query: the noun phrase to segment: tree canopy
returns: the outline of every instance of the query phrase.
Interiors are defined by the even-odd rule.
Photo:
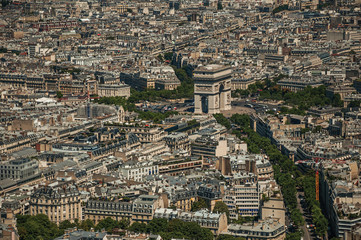
[[[25,215],[17,215],[17,226],[20,237],[21,240],[36,240],[38,239],[51,240],[63,234],[63,231],[59,229],[57,225],[49,220],[47,216],[43,214],[39,214],[35,216]]]
[[[200,198],[200,199],[192,204],[191,211],[195,212],[196,211],[206,208],[208,208],[206,201],[204,199]]]
[[[127,229],[129,226],[129,220],[124,219],[119,221],[114,220],[109,217],[102,220],[96,225],[89,219],[80,222],[76,219],[74,223],[69,222],[71,221],[66,220],[60,223],[59,226],[49,220],[48,216],[43,214],[39,214],[35,216],[25,215],[17,215],[17,226],[20,237],[21,240],[39,240],[37,239],[51,240],[62,235],[66,229],[75,227],[89,232],[92,228],[98,231],[105,229],[108,233],[112,233],[114,229]]]
[[[62,98],[63,96],[64,95],[60,92],[62,91],[57,91],[56,94],[57,98]]]
[[[246,142],[250,153],[264,153],[268,155],[274,170],[275,179],[281,187],[283,197],[286,205],[289,209],[291,215],[291,219],[296,226],[300,226],[304,224],[304,220],[300,211],[297,207],[297,197],[296,199],[298,179],[303,175],[299,172],[291,159],[281,153],[277,147],[271,143],[270,139],[261,136],[250,128],[250,116],[243,114],[234,114],[229,120],[240,128],[232,132]]]
[[[213,212],[215,213],[219,212],[217,213],[226,213],[228,219],[229,219],[229,215],[230,215],[228,207],[223,201],[220,201],[216,202],[216,203],[213,209]]]
[[[245,238],[232,236],[233,235],[222,234],[220,235],[215,239],[218,240],[245,240]]]
[[[164,113],[147,111],[145,112],[136,108],[135,103],[144,101],[153,102],[163,100],[175,99],[186,98],[192,98],[194,93],[194,83],[192,77],[193,68],[190,66],[185,66],[181,68],[177,68],[173,66],[176,75],[181,82],[181,85],[174,90],[165,90],[147,89],[143,91],[138,91],[134,89],[131,89],[131,96],[127,99],[123,97],[115,96],[117,97],[103,97],[99,99],[95,99],[94,102],[102,104],[114,105],[118,105],[123,107],[127,111],[135,112],[139,113],[139,118],[146,120],[152,120],[157,123],[172,115],[177,114],[177,112],[172,111],[168,111]]]
[[[269,87],[264,86],[260,94],[260,99],[282,100],[288,105],[294,108],[292,111],[296,111],[297,110],[303,113],[309,109],[310,107],[331,105],[335,107],[343,107],[343,102],[339,94],[335,94],[333,97],[329,97],[326,94],[326,86],[323,85],[318,87],[313,88],[310,86],[308,86],[303,90],[297,92],[293,92],[289,90],[285,89],[281,89],[278,85],[274,85]],[[283,108],[280,112],[288,113],[287,108]]]
[[[232,128],[231,127],[231,124],[226,117],[225,118],[223,114],[215,114],[213,115],[217,122],[222,125],[226,127],[228,129]]]
[[[303,177],[302,182],[302,186],[304,190],[306,203],[312,215],[313,222],[315,223],[316,229],[316,234],[321,237],[322,236],[327,232],[328,224],[328,222],[324,215],[323,215],[320,207],[320,203],[316,200],[316,182],[315,177],[313,172],[311,172],[311,173]]]
[[[130,231],[141,233],[149,233],[158,234],[165,240],[170,240],[173,238],[178,238],[183,239],[181,238],[196,240],[213,240],[213,236],[212,232],[208,229],[200,227],[197,223],[193,222],[185,222],[178,219],[174,219],[169,221],[165,219],[160,218],[156,218],[151,220],[148,225],[141,223],[134,222],[129,228]]]

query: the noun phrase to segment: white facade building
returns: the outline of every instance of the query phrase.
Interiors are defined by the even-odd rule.
[[[238,215],[245,216],[256,216],[258,215],[260,203],[259,198],[259,194],[258,183],[247,183],[239,185],[235,185],[234,187],[226,191],[225,195],[223,200],[228,207],[230,211],[230,217],[234,219],[238,219]]]
[[[125,179],[137,181],[142,181],[144,177],[151,175],[157,175],[159,170],[157,165],[155,165],[151,162],[146,162],[142,163],[138,163],[133,165],[127,164],[122,166],[120,170]]]

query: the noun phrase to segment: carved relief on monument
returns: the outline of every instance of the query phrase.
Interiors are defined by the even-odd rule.
[[[227,104],[230,104],[231,102],[231,96],[228,92],[227,97]]]
[[[212,86],[197,85],[196,86],[196,91],[211,92],[212,90]]]
[[[225,88],[227,89],[231,87],[231,81],[226,81],[225,84]]]
[[[215,96],[215,107],[218,108],[219,106],[219,101],[218,96]]]

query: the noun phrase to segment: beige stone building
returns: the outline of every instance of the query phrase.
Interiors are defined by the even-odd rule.
[[[164,202],[162,198],[162,197],[154,195],[140,195],[133,203],[132,223],[133,222],[147,223],[152,220],[156,209],[165,207],[164,206]]]
[[[282,240],[286,238],[286,227],[277,220],[272,218],[268,218],[268,219],[248,224],[241,225],[239,224],[230,224],[228,227],[228,234],[239,237],[242,237],[247,240]]]
[[[249,85],[253,84],[257,82],[257,79],[253,78],[235,78],[231,80],[231,89],[234,90],[238,89],[247,90],[249,86]]]
[[[265,201],[264,200],[263,205],[261,208],[261,218],[264,220],[268,218],[269,217],[271,217],[275,219],[278,219],[281,224],[285,225],[285,213],[286,211],[283,199],[281,198],[271,198],[267,201]]]
[[[48,186],[39,189],[35,191],[31,197],[30,204],[30,215],[44,214],[48,216],[49,220],[57,224],[63,221],[68,220],[73,223],[75,219],[82,219],[82,213],[81,200],[80,193],[77,188],[73,186],[53,187]]]
[[[118,83],[120,84],[100,84],[98,87],[98,93],[99,97],[113,97],[118,96],[128,98],[130,95],[130,86],[127,86],[129,85]]]
[[[87,204],[84,209],[84,220],[90,219],[95,224],[97,224],[102,220],[109,217],[113,219],[114,220],[119,221],[123,219],[126,219],[131,220],[132,214],[132,203],[128,202],[115,202],[95,200],[91,200],[87,202]]]

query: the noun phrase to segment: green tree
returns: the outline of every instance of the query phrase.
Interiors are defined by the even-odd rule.
[[[1,2],[2,8],[6,7],[9,3],[10,5],[10,1],[8,0],[1,0]]]
[[[87,231],[91,230],[91,228],[95,228],[95,226],[93,222],[89,219],[86,220],[81,222],[79,226],[79,228],[84,230]]]
[[[164,59],[167,60],[171,61],[173,57],[173,52],[167,52],[165,53],[164,54]]]
[[[200,199],[192,204],[191,211],[195,212],[196,211],[206,208],[208,208],[206,201],[204,199],[200,198]]]
[[[257,133],[254,132],[250,127],[250,120],[248,115],[243,115],[235,114],[229,119],[240,128],[234,131],[238,137],[243,137],[242,139],[247,142],[249,152],[253,148],[257,150],[260,150],[269,156],[270,161],[273,165],[274,172],[274,176],[281,188],[285,203],[289,210],[291,219],[295,224],[296,226],[300,226],[304,224],[303,216],[297,207],[297,200],[296,196],[297,192],[297,186],[303,185],[304,187],[306,199],[314,199],[315,193],[315,183],[314,179],[304,179],[305,182],[299,181],[302,175],[297,169],[292,160],[282,154],[278,148],[274,145],[271,142],[268,138],[262,137]],[[327,221],[320,210],[318,211],[313,211],[315,225],[318,230],[319,228],[319,234],[326,230],[327,230]],[[287,235],[287,239],[300,239],[301,233],[298,232]],[[321,89],[317,89],[314,91],[324,91]],[[319,205],[316,204],[319,210]],[[241,218],[240,223],[243,222]],[[308,197],[309,194],[312,197]],[[246,137],[242,136],[246,135]]]
[[[335,94],[332,99],[332,106],[337,107],[343,107],[343,105],[344,105],[342,100],[341,99],[341,98],[340,94]]]
[[[305,133],[310,131],[310,129],[308,128],[302,128],[301,130],[301,134],[305,134]]]
[[[238,125],[245,130],[249,130],[250,128],[250,119],[248,115],[244,114],[236,114],[232,115],[230,119],[231,119],[231,121]]]
[[[282,5],[278,7],[273,10],[273,14],[275,14],[282,11],[287,10],[288,10],[288,5]]]
[[[214,214],[215,213],[219,212],[220,213],[226,213],[227,217],[228,220],[229,218],[229,210],[227,205],[222,201],[218,201],[218,203],[217,201],[213,209]]]
[[[63,229],[64,230],[69,228],[73,228],[77,226],[76,225],[75,223],[72,223],[68,220],[66,220],[62,222],[59,224],[59,229]]]
[[[359,100],[355,101],[351,101],[348,106],[349,107],[360,107],[361,101]]]
[[[232,236],[233,235],[222,234],[220,235],[215,239],[218,240],[245,240],[245,238]]]
[[[159,234],[162,238],[164,240],[181,239],[185,238],[184,237],[184,234],[180,232],[160,232]]]
[[[109,217],[106,218],[100,221],[99,222],[94,229],[98,231],[104,229],[109,233],[111,233],[112,232],[114,228],[118,227],[118,222]]]
[[[302,214],[298,208],[294,209],[292,209],[291,212],[291,218],[296,226],[300,226],[304,225],[304,219]]]
[[[305,199],[308,207],[311,210],[313,222],[315,223],[316,229],[316,234],[319,236],[323,236],[327,231],[328,226],[328,222],[324,215],[322,213],[319,202],[316,199],[316,186],[314,172],[313,174],[312,172],[302,178],[302,186],[304,190],[305,195]]]
[[[63,93],[62,95],[61,91],[57,91],[56,94],[57,98],[59,98],[59,99],[63,97]]]
[[[150,233],[159,234],[163,239],[168,240],[173,238],[184,239],[182,238],[188,239],[201,240],[213,240],[213,234],[209,229],[201,228],[197,223],[193,222],[185,222],[178,219],[174,219],[168,222],[167,219],[155,218],[147,224],[134,222],[129,228],[129,232],[130,231],[141,233]]]
[[[39,239],[50,240],[55,238],[63,234],[63,231],[59,229],[55,223],[51,222],[47,216],[43,214],[39,214],[35,216],[23,215],[17,215],[17,226],[21,240],[32,240]]]
[[[182,231],[184,227],[184,222],[181,220],[177,219],[173,219],[169,221],[168,226],[168,231],[171,232],[182,232]]]
[[[209,229],[201,228],[197,223],[193,222],[185,222],[184,225],[183,231],[182,231],[187,239],[212,240],[213,240],[214,237],[212,233]]]
[[[231,127],[231,124],[227,118],[223,116],[225,115],[219,113],[217,114],[213,114],[214,117],[218,123],[224,126],[228,129],[232,128]]]
[[[131,224],[128,230],[132,232],[141,233],[145,233],[147,230],[147,225],[145,223],[133,222],[135,223]]]
[[[303,235],[302,232],[298,231],[290,233],[289,232],[286,236],[286,240],[300,240]]]
[[[159,54],[157,57],[159,61],[164,62],[164,60],[163,55]]]
[[[154,233],[154,234],[158,234],[158,233],[163,231],[168,228],[168,223],[167,219],[161,218],[154,218],[152,221],[151,220],[147,226],[147,232]]]
[[[219,10],[223,10],[223,6],[221,1],[218,1],[217,6],[218,11]]]

